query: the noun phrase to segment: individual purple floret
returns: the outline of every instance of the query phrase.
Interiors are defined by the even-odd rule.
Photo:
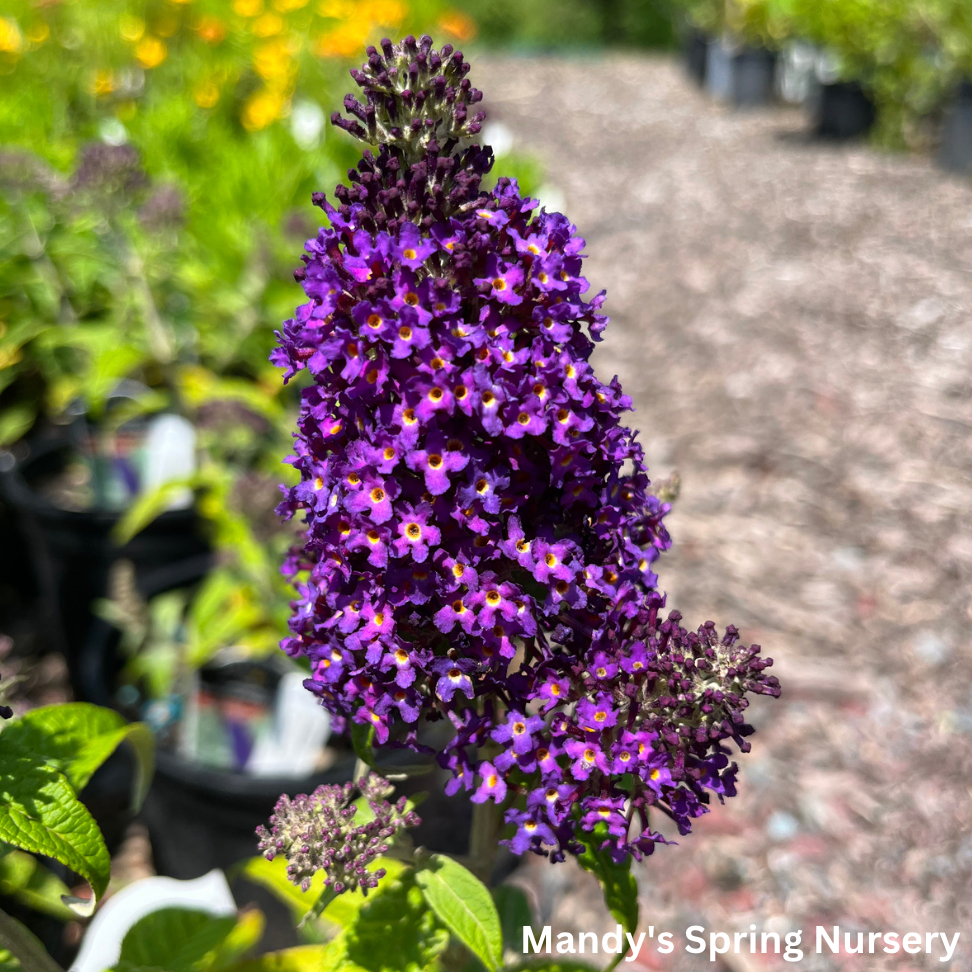
[[[562,856],[579,850],[576,834],[601,825],[616,859],[649,854],[660,837],[649,827],[649,810],[657,807],[687,832],[711,795],[733,795],[736,769],[725,740],[748,750],[745,693],[780,694],[757,647],[739,647],[733,627],[720,638],[710,622],[690,634],[675,611],[664,621],[653,563],[671,543],[662,521],[670,505],[651,492],[641,448],[621,418],[631,407],[616,378],[605,385],[588,362],[607,322],[582,273],[584,242],[563,214],[546,212],[503,177],[490,192],[480,186],[493,161],[491,150],[463,142],[477,131],[482,117],[467,114],[480,95],[468,86],[462,56],[407,37],[399,46],[385,41],[356,78],[367,94],[367,106],[347,104],[356,121],[341,126],[374,145],[335,193],[336,205],[315,194],[330,224],[308,243],[298,277],[309,299],[284,326],[272,360],[290,377],[308,371],[291,462],[302,475],[278,509],[285,518],[304,512],[305,544],[284,564],[298,590],[285,651],[308,659],[312,674],[305,684],[342,723],[373,727],[376,740],[423,750],[416,724],[448,718],[456,734],[435,756],[453,775],[447,790],[504,805],[512,849]]]
[[[407,810],[405,796],[392,805],[387,799],[394,787],[381,777],[371,774],[356,783],[321,785],[310,795],[298,795],[292,799],[285,795],[280,798],[267,827],[257,827],[258,847],[268,860],[273,860],[278,853],[287,856],[287,877],[304,891],[309,890],[314,873],[322,869],[325,873],[324,886],[336,894],[360,888],[364,894],[376,887],[386,872],[382,868],[370,872],[366,866],[386,852],[396,833],[403,828],[416,826],[421,822],[415,811]],[[367,822],[355,823],[359,808],[352,803],[356,790],[364,797],[373,815]]]

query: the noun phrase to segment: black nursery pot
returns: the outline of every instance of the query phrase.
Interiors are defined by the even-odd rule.
[[[685,65],[689,77],[700,86],[704,86],[706,78],[706,68],[709,40],[704,33],[696,29],[691,29],[686,36],[684,46]]]
[[[858,82],[850,81],[822,85],[819,92],[815,126],[816,133],[819,137],[838,139],[851,139],[865,136],[872,128],[876,119],[875,105]]]
[[[942,137],[938,155],[938,163],[947,170],[965,173],[972,172],[972,80],[965,79],[960,86],[943,124]]]
[[[110,567],[121,558],[132,561],[138,578],[155,569],[196,557],[207,559],[210,547],[201,532],[199,517],[193,509],[165,511],[123,547],[116,545],[110,537],[122,514],[104,510],[69,511],[57,507],[38,492],[35,484],[64,468],[72,448],[63,438],[22,444],[25,454],[10,468],[0,472],[0,485],[5,503],[11,508],[31,561],[29,567],[34,574],[44,632],[52,648],[65,654],[77,698],[88,698],[78,679],[81,657],[94,621],[90,606],[95,599],[106,596]]]
[[[738,107],[758,107],[770,104],[773,100],[776,57],[774,52],[764,48],[744,47],[733,58],[732,102]]]
[[[257,853],[255,827],[266,823],[281,794],[308,793],[323,783],[342,783],[352,779],[355,757],[345,750],[328,770],[309,776],[257,777],[197,763],[160,748],[156,752],[156,770],[141,815],[149,831],[155,865],[159,874],[185,880],[198,877],[217,867],[225,869]],[[102,706],[116,707],[114,692],[120,669],[119,632],[105,620],[94,619],[83,655],[78,677],[86,699]],[[148,573],[138,584],[145,599],[201,581],[206,566],[195,558]],[[119,802],[95,790],[93,798],[114,806]],[[122,786],[123,791],[130,783],[130,778]]]

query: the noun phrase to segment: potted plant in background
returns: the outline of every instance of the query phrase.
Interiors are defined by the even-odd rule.
[[[22,550],[33,559],[50,645],[66,653],[73,674],[90,625],[89,602],[104,593],[109,566],[121,555],[134,562],[138,572],[205,552],[211,527],[201,526],[191,469],[224,464],[246,492],[272,467],[288,434],[283,414],[297,402],[273,382],[267,360],[272,322],[281,319],[291,278],[290,252],[304,230],[294,208],[320,180],[333,179],[352,158],[344,144],[323,138],[320,98],[332,87],[336,66],[374,30],[410,13],[420,22],[448,16],[446,5],[377,2],[308,4],[299,0],[217,2],[205,5],[110,2],[44,5],[14,0],[0,18],[0,67],[9,96],[0,106],[3,162],[0,178],[0,375],[0,464],[9,526],[30,534]],[[161,518],[142,517],[143,528],[121,551],[113,533],[125,509],[135,502]]]
[[[690,72],[706,89],[711,96],[739,107],[754,107],[771,103],[774,95],[774,76],[776,61],[775,41],[784,33],[778,22],[781,16],[778,4],[758,4],[737,0],[686,0],[681,5],[687,26],[686,47]]]
[[[346,746],[327,746],[331,728],[325,713],[309,699],[301,686],[308,672],[277,652],[278,631],[287,614],[286,590],[275,564],[286,551],[287,534],[260,543],[242,518],[222,529],[237,531],[233,547],[221,550],[215,570],[193,561],[153,571],[138,583],[130,561],[115,563],[108,598],[94,605],[100,619],[92,627],[84,654],[80,682],[86,698],[117,710],[133,721],[143,720],[157,739],[157,771],[142,813],[149,832],[157,872],[183,879],[199,877],[215,867],[226,869],[249,855],[254,828],[265,819],[282,789],[313,789],[319,783],[350,780],[354,757]]]
[[[966,172],[972,170],[972,12],[966,4],[942,2],[934,8],[938,15],[936,31],[940,39],[943,59],[951,68],[951,97],[946,109],[938,155],[939,163],[951,171]]]

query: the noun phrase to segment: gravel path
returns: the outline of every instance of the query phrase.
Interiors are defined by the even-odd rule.
[[[588,243],[587,278],[607,291],[612,323],[594,360],[603,378],[617,372],[637,407],[637,425],[656,481],[678,469],[683,490],[669,521],[676,547],[659,565],[663,587],[689,622],[734,622],[776,660],[785,696],[756,704],[754,753],[742,760],[741,796],[705,819],[680,848],[663,848],[640,869],[643,925],[680,933],[693,922],[712,930],[803,929],[805,949],[816,923],[852,931],[963,932],[951,966],[932,955],[805,956],[800,969],[972,968],[972,517],[972,183],[940,174],[928,160],[809,141],[801,114],[787,109],[735,114],[710,103],[668,60],[621,58],[604,61],[482,59],[475,71],[495,118],[514,132],[516,149],[537,153]],[[518,874],[555,930],[595,930],[604,912],[586,874],[536,860]],[[674,956],[650,954],[623,968],[719,968],[677,946]],[[785,965],[776,956],[725,955],[726,967],[742,972]]]

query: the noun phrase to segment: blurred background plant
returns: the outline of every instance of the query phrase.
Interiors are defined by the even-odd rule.
[[[474,36],[474,21],[440,0],[108,0],[50,3],[10,0],[0,18],[0,447],[23,459],[26,442],[45,436],[65,440],[69,457],[44,496],[62,510],[112,510],[118,518],[112,538],[121,546],[166,509],[194,503],[225,571],[234,572],[237,594],[258,610],[251,623],[262,633],[278,625],[287,597],[276,573],[288,538],[272,516],[300,388],[283,389],[267,359],[277,324],[292,311],[294,255],[317,228],[309,209],[311,191],[336,184],[358,155],[345,139],[329,137],[324,110],[344,91],[348,58],[385,34],[430,29],[459,43]],[[155,419],[173,414],[186,420],[170,437],[161,473],[146,444]],[[535,169],[527,159],[518,166],[528,178]]]
[[[964,0],[671,0],[676,20],[711,37],[725,35],[739,42],[779,50],[795,43],[815,45],[820,51],[818,75],[824,83],[859,82],[878,108],[874,140],[889,148],[927,148],[935,136],[935,124],[960,81],[972,75],[972,7]]]

